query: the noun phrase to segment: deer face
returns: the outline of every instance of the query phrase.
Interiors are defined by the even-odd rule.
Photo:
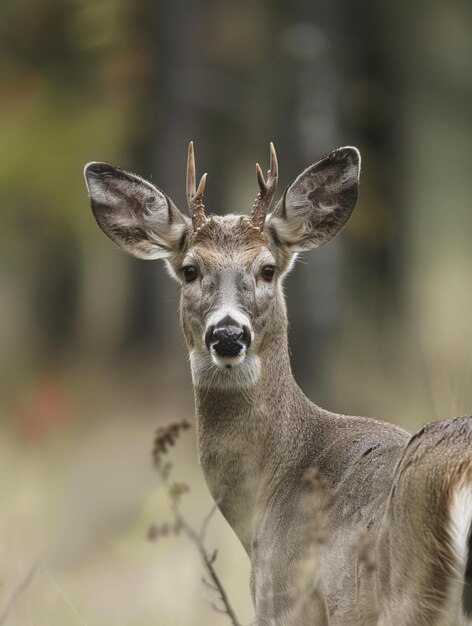
[[[281,282],[291,255],[283,256],[259,228],[255,227],[246,216],[230,215],[223,217],[212,216],[190,239],[190,245],[181,259],[180,279],[182,283],[181,320],[189,351],[194,383],[203,385],[209,382],[220,387],[239,385],[248,385],[257,378],[260,367],[260,355],[266,333],[272,329],[274,317],[283,301]]]
[[[272,213],[267,215],[277,180],[277,161],[271,145],[271,167],[266,181],[257,165],[260,190],[250,216],[232,215],[206,217],[202,201],[205,176],[196,190],[192,144],[189,151],[187,194],[189,199],[190,219],[180,212],[169,197],[152,184],[135,175],[105,163],[91,163],[84,169],[93,211],[99,225],[112,240],[129,253],[143,259],[165,259],[171,275],[181,283],[181,322],[190,355],[193,379],[196,386],[247,387],[257,382],[266,348],[285,316],[282,282],[297,253],[323,244],[336,234],[351,215],[357,196],[360,158],[356,148],[340,148],[307,169],[288,187]]]

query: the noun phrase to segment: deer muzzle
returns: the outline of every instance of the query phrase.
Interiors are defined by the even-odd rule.
[[[251,343],[251,333],[249,327],[238,322],[229,316],[226,316],[216,324],[208,326],[205,336],[205,342],[207,347],[210,352],[214,353],[216,357],[221,357],[225,359],[235,359],[244,355]]]

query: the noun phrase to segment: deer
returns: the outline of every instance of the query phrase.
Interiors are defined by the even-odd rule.
[[[381,626],[458,626],[472,623],[472,418],[467,416],[429,423],[413,434],[395,425],[367,417],[336,414],[309,401],[292,375],[287,336],[287,312],[283,285],[299,254],[319,247],[336,235],[350,218],[358,197],[361,153],[354,147],[338,148],[305,169],[286,188],[277,203],[272,207],[278,179],[278,163],[274,146],[270,143],[270,166],[266,176],[256,164],[259,191],[249,214],[207,215],[203,201],[207,174],[197,182],[193,142],[188,149],[186,191],[189,215],[182,213],[167,194],[140,176],[104,162],[90,162],[84,171],[92,211],[100,228],[120,248],[135,257],[148,260],[163,259],[171,276],[181,285],[180,321],[188,351],[194,392],[199,463],[213,499],[239,539],[251,562],[250,585],[257,626],[352,626],[374,624]]]

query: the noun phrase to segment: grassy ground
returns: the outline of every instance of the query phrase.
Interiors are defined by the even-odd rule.
[[[171,626],[199,624],[221,624],[225,620],[210,607],[211,592],[201,583],[203,571],[196,548],[183,536],[163,538],[151,543],[147,538],[149,525],[172,520],[167,495],[152,467],[151,454],[154,431],[158,424],[191,416],[191,394],[176,394],[171,408],[154,396],[138,401],[136,391],[123,384],[119,377],[104,384],[100,392],[90,376],[73,378],[63,381],[61,394],[57,391],[58,380],[47,382],[51,396],[51,385],[56,385],[55,398],[43,399],[44,391],[33,390],[20,413],[4,416],[0,448],[0,616],[17,590],[21,592],[4,624],[11,626]],[[251,613],[248,586],[248,559],[228,526],[218,512],[211,523],[208,538],[209,548],[219,547],[217,566],[242,620],[250,621]],[[183,502],[183,509],[189,520],[197,526],[213,505],[196,462],[195,431],[187,431],[170,457],[174,464],[175,479],[188,481],[191,490]],[[21,585],[36,562],[36,568],[26,588]],[[47,406],[38,406],[38,395]]]

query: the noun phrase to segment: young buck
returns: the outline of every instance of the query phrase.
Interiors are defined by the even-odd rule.
[[[456,626],[467,623],[467,615],[472,613],[472,559],[469,555],[472,514],[472,417],[462,417],[427,425],[413,436],[398,427],[368,418],[340,415],[324,410],[307,399],[293,379],[287,343],[287,316],[282,284],[297,254],[325,244],[345,225],[357,200],[360,156],[356,148],[344,146],[307,168],[288,187],[270,213],[279,171],[272,143],[267,179],[256,165],[259,190],[250,215],[206,215],[203,203],[206,175],[196,184],[193,147],[190,143],[187,168],[187,194],[190,217],[183,215],[165,193],[140,177],[107,163],[93,162],[86,166],[85,175],[93,211],[100,228],[125,251],[141,259],[165,259],[168,269],[181,286],[181,323],[189,352],[195,396],[199,460],[213,497],[251,559],[251,589],[258,625],[309,625]]]

